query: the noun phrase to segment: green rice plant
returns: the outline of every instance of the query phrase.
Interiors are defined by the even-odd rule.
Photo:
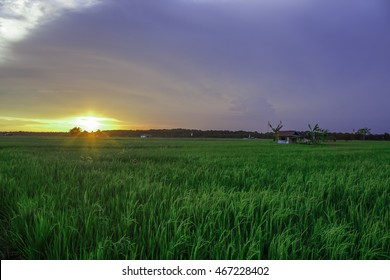
[[[390,259],[390,145],[386,142],[335,142],[316,146],[296,145],[277,145],[269,141],[214,140],[210,139],[135,139],[118,138],[98,139],[10,137],[0,139],[0,219],[1,223],[0,244],[2,258],[41,259]]]

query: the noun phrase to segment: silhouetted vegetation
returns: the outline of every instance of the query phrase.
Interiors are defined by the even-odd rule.
[[[208,130],[186,129],[181,128],[173,129],[161,129],[139,130],[109,130],[90,132],[73,129],[68,132],[29,132],[25,131],[9,132],[0,132],[0,136],[51,136],[64,137],[62,136],[75,137],[95,137],[99,138],[104,137],[140,137],[144,134],[150,135],[155,138],[220,138],[243,139],[273,139],[274,135],[273,131],[264,133],[255,131],[245,131],[241,130],[237,131],[223,130]],[[390,134],[387,132],[383,134],[372,134],[368,133],[364,134],[360,134],[359,131],[350,133],[344,132],[330,132],[324,129],[321,135],[323,141],[332,141],[341,140],[345,141],[358,140],[390,140]],[[310,139],[308,131],[296,131]]]
[[[69,135],[72,136],[79,136],[82,132],[81,128],[79,127],[75,127],[73,128],[69,131]]]
[[[275,127],[274,128],[268,120],[268,124],[269,128],[273,131],[274,137],[273,135],[273,140],[276,141],[277,136],[283,126],[282,121],[280,121],[278,125]]]
[[[361,135],[363,141],[364,140],[365,140],[367,135],[370,135],[371,133],[371,129],[370,129],[366,127],[358,129],[357,134]]]
[[[306,137],[307,135],[310,140],[311,145],[312,144],[316,144],[321,142],[327,140],[328,135],[329,131],[325,129],[320,128],[318,124],[316,124],[312,127],[309,123],[308,126],[309,130],[307,131],[306,132]]]

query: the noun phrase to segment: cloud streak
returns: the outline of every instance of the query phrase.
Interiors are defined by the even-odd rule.
[[[12,44],[24,39],[36,29],[40,26],[53,20],[65,12],[72,10],[79,10],[94,6],[99,3],[99,0],[4,0],[0,5],[0,63],[9,59],[9,54]]]

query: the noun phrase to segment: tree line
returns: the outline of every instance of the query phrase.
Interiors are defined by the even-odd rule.
[[[140,137],[143,135],[147,135],[158,138],[221,138],[244,139],[273,139],[275,135],[275,131],[269,132],[246,131],[242,130],[235,131],[227,130],[208,130],[186,129],[182,128],[170,129],[131,130],[98,130],[94,132],[87,132],[79,128],[77,129],[73,128],[67,132],[28,132],[24,131],[10,132],[0,132],[0,136],[50,136],[81,137],[103,138],[106,137]],[[319,139],[327,141],[342,140],[348,141],[355,140],[383,140],[390,141],[390,133],[378,134],[364,133],[361,131],[357,130],[350,133],[346,132],[330,132],[324,129]],[[310,129],[306,131],[296,131],[309,139],[310,139]],[[310,127],[314,134],[316,130],[316,124]],[[317,133],[314,137],[318,137]]]
[[[138,130],[110,130],[90,132],[84,131],[77,127],[74,128],[69,131],[68,136],[91,137],[141,137],[143,134],[149,137],[166,138],[221,138],[244,139],[275,139],[275,135],[280,131],[283,126],[281,121],[278,126],[274,127],[269,123],[272,132],[266,132],[248,131],[240,130],[236,131],[226,130],[203,130],[179,128],[173,129],[160,129]],[[308,131],[297,131],[297,132],[310,140],[314,144],[318,142],[327,141],[343,140],[347,141],[356,140],[383,140],[390,141],[390,133],[378,134],[371,134],[371,130],[368,128],[359,129],[351,133],[339,132],[330,132],[329,130],[320,128],[318,124],[312,125],[308,124]]]
[[[318,124],[312,125],[309,122],[308,126],[308,130],[304,131],[297,131],[298,135],[307,140],[307,143],[316,144],[325,141],[333,140],[334,141],[339,140],[343,140],[347,141],[352,140],[383,140],[390,141],[390,133],[378,134],[371,134],[371,129],[366,127],[361,128],[351,133],[331,132],[327,129],[320,128]],[[274,127],[268,120],[268,127],[272,130],[273,134],[273,139],[275,142],[278,137],[279,133],[283,127],[282,121],[280,121],[278,125]]]

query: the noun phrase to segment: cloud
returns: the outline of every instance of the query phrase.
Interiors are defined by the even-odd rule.
[[[9,57],[9,52],[12,44],[24,39],[34,30],[40,26],[56,18],[65,12],[71,10],[79,10],[93,6],[99,3],[99,0],[4,0],[0,5],[0,63],[7,60]]]

